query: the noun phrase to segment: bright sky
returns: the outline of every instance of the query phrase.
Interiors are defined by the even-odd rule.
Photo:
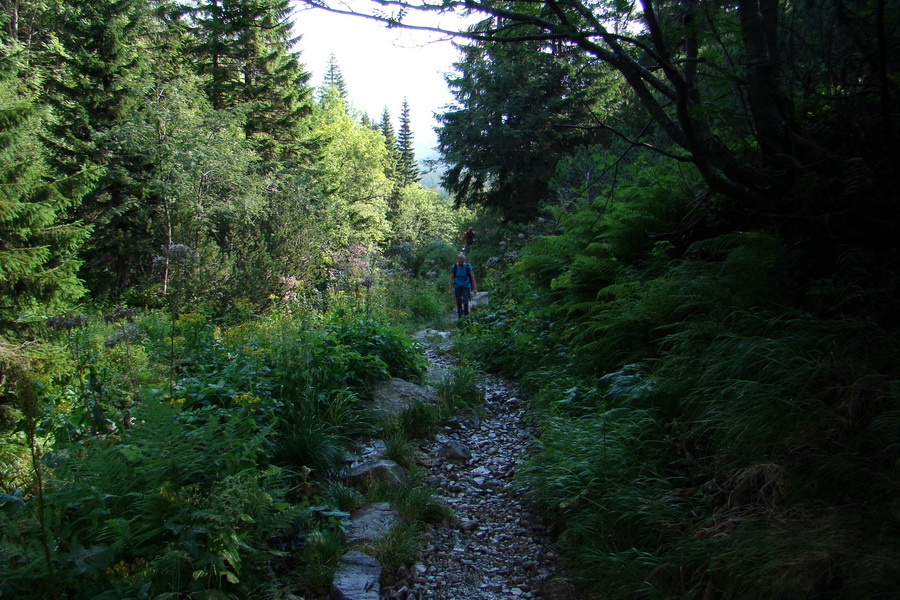
[[[330,56],[334,54],[346,84],[349,102],[353,107],[366,113],[375,122],[379,121],[386,106],[397,132],[404,98],[409,102],[414,147],[419,160],[436,157],[437,138],[434,129],[438,124],[433,115],[453,100],[443,76],[452,70],[452,63],[458,60],[458,53],[450,41],[434,34],[397,28],[392,29],[368,19],[331,13],[320,9],[300,10],[295,13],[294,33],[302,36],[299,45],[302,63],[310,74],[313,87],[321,84]]]

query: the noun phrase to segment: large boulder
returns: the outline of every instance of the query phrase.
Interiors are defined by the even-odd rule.
[[[472,455],[470,449],[464,444],[458,441],[451,440],[439,447],[436,453],[437,457],[446,461],[461,463],[465,463],[472,459]]]

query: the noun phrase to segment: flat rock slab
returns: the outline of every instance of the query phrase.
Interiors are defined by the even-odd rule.
[[[374,541],[387,535],[393,527],[401,523],[401,516],[395,511],[388,502],[381,502],[367,505],[352,513],[350,517],[351,521],[348,534],[348,540],[351,544],[363,541]]]
[[[470,299],[469,305],[470,309],[481,306],[489,304],[489,292],[479,292],[472,295]]]
[[[423,343],[430,343],[438,344],[449,341],[451,334],[451,332],[434,329],[426,329],[410,335],[412,339]]]
[[[380,563],[373,556],[357,551],[350,551],[342,557],[340,565],[333,579],[330,596],[331,600],[379,600],[380,592],[380,577],[382,568]]]

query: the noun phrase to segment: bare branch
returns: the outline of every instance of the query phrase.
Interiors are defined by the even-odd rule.
[[[694,163],[694,158],[689,155],[677,154],[671,153],[651,144],[639,140],[640,134],[636,140],[631,138],[619,130],[605,123],[600,123],[591,125],[579,124],[558,124],[554,127],[569,129],[590,130],[605,130],[609,131],[632,146],[645,148],[661,155],[679,162]],[[646,125],[643,130],[646,130]],[[644,135],[642,130],[641,135]]]

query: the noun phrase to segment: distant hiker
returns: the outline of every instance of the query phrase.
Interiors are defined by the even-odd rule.
[[[462,251],[464,254],[468,254],[475,240],[475,235],[472,227],[469,227],[462,235],[462,240],[463,246]]]
[[[456,263],[451,266],[451,272],[449,280],[450,294],[455,294],[458,318],[469,314],[469,307],[470,293],[477,293],[477,285],[473,270],[470,264],[466,260],[466,256],[460,252],[457,257]]]

